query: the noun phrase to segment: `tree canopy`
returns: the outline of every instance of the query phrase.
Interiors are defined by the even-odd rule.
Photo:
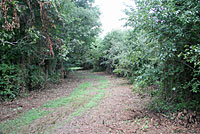
[[[136,4],[136,8],[131,7],[126,9],[127,19],[126,26],[130,26],[130,29],[126,31],[113,31],[107,34],[101,42],[96,42],[96,47],[92,47],[92,52],[101,53],[101,55],[92,53],[91,58],[95,69],[100,69],[95,66],[99,66],[103,69],[107,70],[129,78],[134,84],[136,88],[142,88],[155,86],[157,90],[152,90],[151,93],[154,96],[160,97],[159,101],[152,103],[159,111],[163,110],[165,111],[171,109],[179,110],[183,108],[188,109],[186,108],[199,110],[200,106],[200,60],[200,39],[199,41],[200,33],[200,1],[198,0],[191,1],[179,0],[135,0]]]
[[[90,44],[95,41],[96,37],[100,31],[100,23],[99,19],[100,13],[97,7],[92,6],[93,0],[64,0],[43,1],[37,0],[34,1],[30,0],[2,0],[0,3],[0,32],[0,74],[0,94],[1,98],[14,98],[25,90],[33,90],[44,86],[48,81],[54,82],[65,76],[63,72],[68,70],[76,61],[85,59],[81,56],[79,56],[84,54]],[[82,59],[78,58],[82,57]]]

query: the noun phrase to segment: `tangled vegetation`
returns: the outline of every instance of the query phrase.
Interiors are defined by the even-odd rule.
[[[106,70],[109,72],[113,72],[122,76],[128,77],[134,84],[136,88],[143,88],[151,86],[157,87],[151,91],[151,95],[157,97],[153,103],[154,108],[161,112],[172,110],[190,109],[199,110],[200,108],[200,32],[200,1],[198,0],[191,1],[179,0],[136,0],[137,9],[131,8],[127,9],[125,12],[128,16],[126,25],[130,27],[129,30],[125,31],[114,30],[106,35],[103,40],[97,40],[97,42],[91,46],[91,51],[90,58],[95,70]]]
[[[100,13],[98,9],[92,6],[93,0],[54,0],[50,1],[36,0],[2,0],[0,3],[0,44],[0,96],[1,100],[12,99],[26,90],[33,90],[41,88],[48,82],[55,82],[64,77],[64,72],[69,70],[69,69],[75,62],[81,64],[80,60],[85,61],[84,57],[79,56],[87,51],[89,44],[94,41],[100,30],[99,25],[100,27],[99,17]]]

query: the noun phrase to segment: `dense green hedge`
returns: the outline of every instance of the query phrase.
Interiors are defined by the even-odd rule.
[[[128,16],[126,25],[130,27],[130,30],[126,31],[113,31],[107,34],[102,41],[96,43],[91,49],[91,60],[94,64],[94,68],[99,68],[95,66],[99,66],[104,69],[127,77],[135,84],[135,87],[157,86],[157,90],[152,90],[152,95],[160,96],[161,100],[158,101],[168,102],[172,107],[172,104],[176,104],[176,110],[183,108],[187,108],[199,110],[200,108],[200,1],[198,0],[189,1],[181,0],[136,0],[136,9],[132,8],[125,10]],[[169,105],[165,110],[170,108]]]
[[[64,70],[68,71],[70,66],[74,66],[74,63],[78,61],[90,44],[94,41],[100,30],[99,28],[100,24],[99,19],[100,14],[97,8],[92,6],[93,0],[58,0],[43,1],[37,0],[4,0],[0,2],[0,99],[14,98],[22,92],[22,91],[38,89],[44,87],[45,83],[58,81],[64,74]],[[77,50],[82,51],[79,56]],[[80,60],[85,61],[84,57]]]

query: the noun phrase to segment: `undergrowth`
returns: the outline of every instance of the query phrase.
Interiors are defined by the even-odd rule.
[[[178,112],[178,111],[189,110],[199,111],[200,109],[200,101],[198,98],[196,99],[193,98],[193,99],[188,98],[187,100],[182,99],[182,96],[178,96],[178,94],[175,99],[170,99],[166,98],[166,100],[163,96],[163,93],[161,89],[159,87],[155,88],[156,86],[152,88],[151,86],[143,85],[145,84],[140,85],[142,82],[138,84],[134,83],[133,86],[133,92],[138,93],[141,97],[145,97],[143,96],[147,95],[151,97],[151,101],[150,102],[147,106],[147,108],[151,111],[152,111],[160,113],[168,114]]]

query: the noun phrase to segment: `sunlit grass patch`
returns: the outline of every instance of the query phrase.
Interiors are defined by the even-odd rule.
[[[80,70],[84,68],[82,67],[72,67],[68,69],[75,71],[76,70]]]

